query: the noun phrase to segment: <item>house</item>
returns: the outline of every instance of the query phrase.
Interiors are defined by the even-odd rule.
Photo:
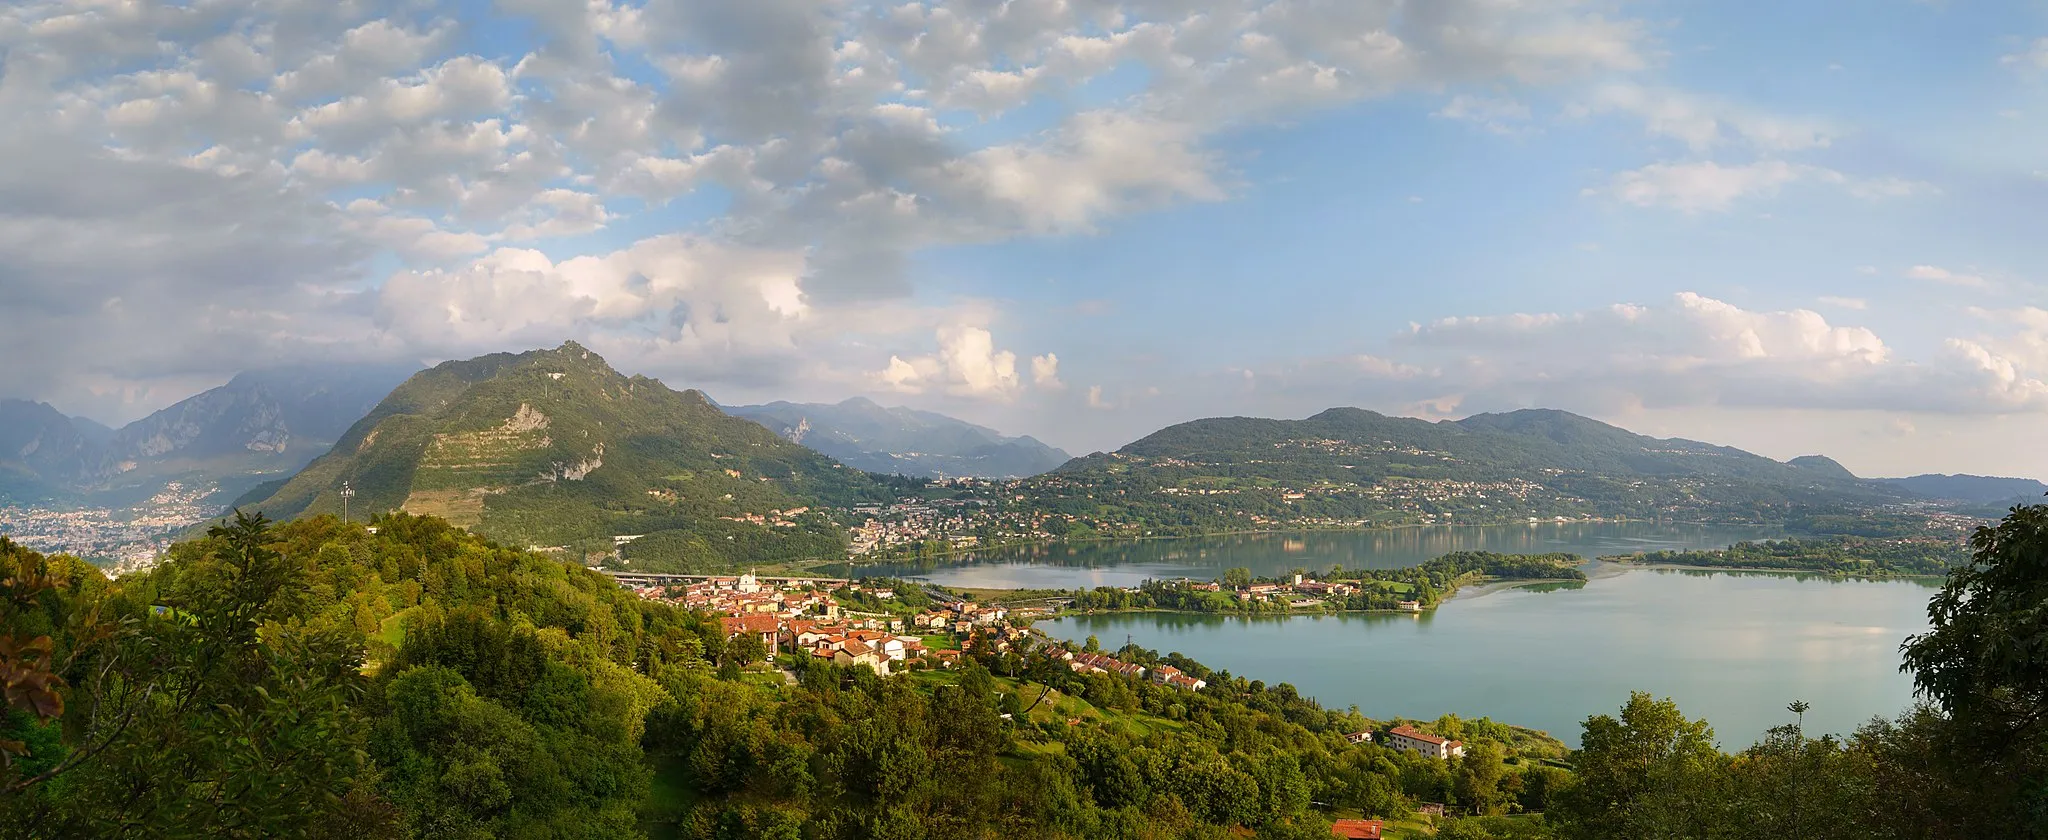
[[[1348,840],[1379,840],[1382,836],[1383,822],[1379,820],[1351,819],[1338,819],[1332,825],[1332,835],[1337,838],[1344,838]]]
[[[885,677],[889,674],[889,661],[874,648],[857,639],[848,639],[834,652],[833,661],[837,664],[847,666],[865,665]]]
[[[1371,731],[1364,731],[1354,732],[1344,736],[1349,743],[1356,744],[1372,742],[1373,738]]]
[[[1411,612],[1420,612],[1422,607],[1420,601],[1410,600],[1398,602],[1397,606],[1401,610]]]
[[[746,613],[739,615],[725,616],[720,620],[727,639],[732,639],[744,633],[753,633],[759,636],[768,655],[772,657],[779,652],[778,636],[781,621],[776,615],[765,613]]]
[[[1435,758],[1444,759],[1464,755],[1465,748],[1462,742],[1451,740],[1428,734],[1405,725],[1389,730],[1385,744],[1393,749],[1413,752]]]

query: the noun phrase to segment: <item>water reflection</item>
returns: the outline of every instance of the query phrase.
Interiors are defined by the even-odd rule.
[[[1587,715],[1614,712],[1634,689],[1675,698],[1689,715],[1708,717],[1725,746],[1746,747],[1771,726],[1784,722],[1783,704],[1801,698],[1814,704],[1807,718],[1810,732],[1848,732],[1874,715],[1895,715],[1913,699],[1910,678],[1899,672],[1898,645],[1923,628],[1932,582],[1847,580],[1819,576],[1658,570],[1609,575],[1569,587],[1535,586],[1452,600],[1430,615],[1355,614],[1246,618],[1152,613],[1071,617],[1038,625],[1053,635],[1078,640],[1092,634],[1120,646],[1127,634],[1144,647],[1184,653],[1208,664],[1271,683],[1287,682],[1335,709],[1357,704],[1367,715],[1432,718],[1447,711],[1535,726],[1572,742]]]

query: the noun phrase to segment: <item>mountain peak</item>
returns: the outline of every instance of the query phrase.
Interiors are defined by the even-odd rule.
[[[1832,458],[1816,454],[1796,457],[1786,462],[1787,464],[1834,478],[1853,480],[1857,477],[1853,473]]]

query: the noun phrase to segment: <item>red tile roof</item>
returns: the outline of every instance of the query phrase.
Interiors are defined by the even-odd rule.
[[[1334,822],[1332,826],[1332,833],[1334,837],[1350,840],[1381,840],[1383,822],[1379,820],[1342,819]]]
[[[1408,726],[1401,726],[1390,730],[1390,734],[1402,736],[1415,740],[1427,743],[1439,745],[1449,743],[1449,739],[1443,738],[1425,733]]]
[[[729,636],[743,632],[772,633],[778,631],[779,619],[772,614],[758,613],[748,613],[736,616],[727,616],[722,619],[724,630]]]

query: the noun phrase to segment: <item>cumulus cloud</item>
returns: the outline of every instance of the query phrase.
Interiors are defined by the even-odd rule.
[[[977,399],[1009,400],[1025,387],[1018,368],[1016,352],[997,348],[993,333],[984,327],[961,324],[948,324],[935,331],[937,352],[907,357],[892,355],[883,369],[870,375],[871,380],[897,392],[915,394],[932,392]],[[1030,358],[1029,365],[1033,386],[1056,391],[1064,387],[1057,377],[1057,356],[1048,354]]]
[[[1465,412],[1536,406],[1599,412],[1681,409],[1826,409],[1978,413],[2048,409],[2048,351],[2048,340],[2030,348],[2023,336],[2048,334],[2048,315],[2033,321],[2020,312],[1985,316],[2029,328],[2003,341],[1952,339],[1933,359],[1905,360],[1869,328],[1835,323],[1811,310],[1758,311],[1687,291],[1655,305],[1622,304],[1576,312],[1451,317],[1416,325],[1389,340],[1387,354],[1300,360],[1259,372],[1261,390],[1303,394],[1328,405],[1342,395],[1356,402],[1407,407],[1450,406]]]
[[[1063,390],[1066,386],[1059,378],[1058,369],[1059,360],[1055,354],[1049,353],[1031,358],[1032,379],[1034,386],[1051,390]]]
[[[1036,236],[1086,235],[1129,213],[1229,197],[1238,184],[1216,140],[1227,133],[1380,97],[1457,90],[1499,92],[1451,99],[1443,115],[1511,127],[1526,116],[1521,94],[1540,85],[1594,86],[1653,64],[1646,26],[1577,0],[1328,3],[1323,0],[1204,0],[1175,4],[1097,0],[929,0],[901,3],[508,0],[491,8],[510,48],[482,55],[454,15],[415,3],[293,0],[36,0],[0,6],[0,193],[0,354],[60,357],[117,388],[175,375],[224,374],[254,358],[465,355],[576,338],[637,369],[714,385],[834,382],[994,400],[1060,385],[1059,359],[999,349],[986,318],[959,319],[956,304],[927,297],[910,269],[921,250]],[[1605,106],[1651,113],[1673,136],[1735,138],[1764,150],[1822,146],[1828,132],[1662,92]],[[1621,200],[1710,210],[1826,170],[1641,171],[1616,179]],[[1031,101],[1054,106],[1029,135],[973,128]],[[52,396],[64,374],[0,371],[0,392]],[[1078,93],[1119,70],[1143,83],[1114,99]],[[1878,192],[1897,188],[1861,181],[1841,186]]]

